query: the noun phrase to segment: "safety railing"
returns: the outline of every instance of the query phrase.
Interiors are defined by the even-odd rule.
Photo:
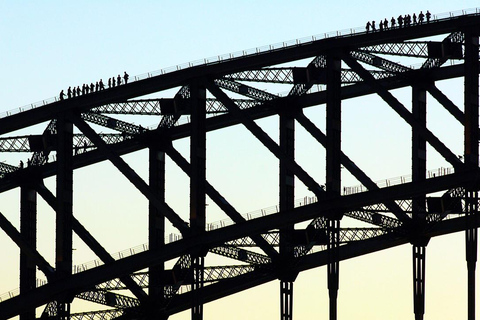
[[[246,220],[250,220],[280,212],[278,204],[262,209],[250,212],[241,216]],[[115,260],[125,258],[148,250],[149,248],[148,244],[143,244],[113,254],[111,255]],[[393,178],[377,181],[376,184],[379,188],[407,183],[412,181],[412,175],[405,175]],[[104,264],[101,260],[97,259],[85,263],[73,266],[73,272],[74,274],[94,268]],[[234,221],[229,218],[206,224],[206,230],[210,231],[234,224]],[[453,168],[443,168],[427,171],[427,179],[454,173]],[[315,203],[319,200],[314,196],[312,197],[304,197],[295,199],[294,203],[295,207],[299,207]],[[357,193],[368,191],[368,189],[362,186],[358,186],[356,187],[345,187],[343,190],[343,195],[347,195]],[[19,289],[16,289],[0,295],[0,302],[7,299],[17,296],[19,293]],[[182,239],[181,235],[172,233],[165,237],[165,243],[171,243]],[[38,279],[37,282],[37,287],[46,284],[45,280]]]
[[[348,37],[366,33],[365,26],[324,33],[308,37],[300,38],[279,43],[249,49],[202,59],[142,74],[132,77],[130,81],[138,81],[192,67],[203,66],[221,63],[227,61],[279,50],[301,45],[309,44],[318,40],[331,38]],[[433,14],[430,23],[438,22],[456,18],[467,15],[480,15],[480,8],[467,9],[438,14]],[[46,99],[17,108],[4,112],[0,112],[0,118],[6,117],[58,101],[58,96]],[[394,28],[400,28],[398,26]]]

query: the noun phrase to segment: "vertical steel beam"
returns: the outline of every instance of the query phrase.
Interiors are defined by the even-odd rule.
[[[289,320],[293,319],[293,281],[281,281],[281,289],[280,287],[281,293],[280,295],[281,299],[281,319],[284,320]]]
[[[160,201],[165,201],[165,153],[156,145],[149,147],[149,185],[152,191],[155,192]],[[149,250],[160,250],[165,244],[165,217],[154,203],[149,203]],[[164,291],[165,284],[162,276],[164,272],[165,268],[163,263],[149,268],[149,295],[151,299],[151,302],[157,305],[164,305],[165,300]]]
[[[478,191],[468,191],[466,199],[466,214],[467,216],[465,236],[466,242],[466,251],[468,288],[467,291],[468,295],[467,300],[468,316],[468,320],[475,320],[476,294],[475,282],[476,280],[476,268],[478,245],[478,229],[470,226],[475,224],[478,217]]]
[[[426,222],[426,202],[425,195],[412,198],[412,216],[413,220],[412,241],[413,281],[414,309],[415,319],[419,320],[423,319],[425,308],[425,271],[426,245],[428,241],[421,234]],[[412,112],[414,119],[412,129],[412,178],[413,182],[422,181],[426,179],[427,153],[427,148],[426,140],[422,134],[426,129],[427,114],[426,99],[426,88],[421,84],[414,84],[412,88]]]
[[[288,165],[285,160],[288,159],[294,162],[295,146],[295,118],[289,111],[283,110],[280,114],[280,124],[279,128],[280,134],[280,147],[287,157],[280,158],[279,186],[280,194],[279,202],[281,211],[294,209],[294,176],[293,171],[289,170]],[[292,226],[280,230],[280,247],[279,245],[281,263],[284,270],[281,271],[280,280],[281,320],[293,320],[293,282],[296,276],[289,271],[289,262],[293,257],[292,233],[294,228],[292,224]]]
[[[412,246],[413,258],[413,275],[414,297],[414,308],[415,320],[422,320],[424,315],[425,305],[425,258],[426,246],[422,245],[415,244]]]
[[[64,115],[60,115],[57,121],[57,183],[56,187],[57,199],[56,222],[56,266],[57,280],[72,274],[72,256],[73,210],[73,123]],[[72,297],[65,297],[61,300],[58,300],[57,308],[57,318],[68,320],[70,312],[70,304]]]
[[[479,48],[479,37],[478,30],[465,30],[465,96],[464,100],[465,104],[465,149],[464,154],[465,164],[467,168],[478,168],[479,162],[479,148],[478,144],[479,140],[479,135],[478,131],[479,125],[479,80],[478,76],[479,64],[478,56]],[[478,229],[471,227],[478,216],[478,190],[467,190],[467,197],[466,201],[467,207],[466,246],[466,254],[468,278],[468,320],[475,320],[475,273],[477,257],[477,235]]]
[[[196,81],[192,81],[190,89],[191,95],[191,130],[190,153],[192,173],[190,179],[190,226],[193,234],[200,234],[205,232],[206,216],[206,124],[206,90],[205,86]],[[192,316],[192,320],[203,320],[203,300],[200,292],[203,286],[204,252],[194,252],[192,255],[192,267],[194,272],[194,276],[192,289],[193,293]]]
[[[327,197],[332,198],[340,196],[341,188],[341,100],[340,92],[341,90],[341,60],[334,54],[327,55],[327,79],[326,130],[327,134],[326,149],[326,187]],[[337,300],[339,284],[339,239],[341,212],[337,212],[336,217],[329,219],[328,223],[327,232],[329,237],[328,250],[328,279],[330,320],[337,320]]]
[[[21,203],[20,208],[20,232],[24,240],[31,248],[35,249],[37,241],[37,193],[33,188],[27,185],[21,185],[20,198]],[[20,294],[24,294],[29,291],[36,288],[36,265],[34,260],[21,249],[20,256]],[[20,316],[20,320],[31,320],[35,319],[35,308],[31,309],[26,309]]]
[[[412,181],[418,181],[425,180],[426,176],[426,172],[427,146],[425,137],[421,134],[426,130],[426,90],[423,86],[415,84],[412,88],[412,113],[415,121],[412,127]],[[421,202],[424,201],[424,196],[416,201],[417,207],[422,206]],[[417,215],[413,218],[423,218]],[[425,214],[424,210],[421,210],[423,214]]]

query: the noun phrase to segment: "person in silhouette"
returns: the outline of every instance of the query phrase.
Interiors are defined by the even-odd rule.
[[[398,24],[401,29],[403,25],[403,16],[401,15],[400,14],[398,18],[397,21],[398,19]]]
[[[118,74],[117,79],[117,84],[120,85],[121,85],[121,78],[120,74]]]
[[[112,77],[112,87],[115,87],[116,83],[115,81],[115,77]]]
[[[366,25],[366,32],[369,33],[371,25],[370,21],[368,21]]]
[[[388,28],[388,21],[385,17],[383,25],[385,30],[389,29]]]
[[[105,88],[102,78],[101,80],[100,78],[99,85],[100,90],[104,90]]]
[[[128,82],[129,76],[125,71],[124,74],[123,79],[124,77],[124,83],[127,84]]]
[[[65,95],[64,90],[61,90],[59,97],[59,98],[61,101],[64,100]]]
[[[98,92],[99,90],[99,82],[97,81],[95,85],[95,91]]]
[[[425,14],[427,22],[428,24],[430,21],[431,13],[427,10],[426,14]]]
[[[372,21],[372,25],[371,23],[372,28],[372,32],[375,32],[376,30],[375,21]]]
[[[424,16],[423,11],[421,11],[418,16],[418,20],[419,24],[422,24],[424,20]]]
[[[24,164],[22,160],[20,160],[19,167],[21,169],[25,168],[24,167]]]
[[[67,91],[67,97],[70,99],[72,95],[72,91],[70,86]]]
[[[379,25],[379,30],[382,31],[383,31],[383,22],[381,19]]]
[[[90,92],[92,92],[93,94],[95,86],[93,83],[93,81],[90,85]]]
[[[72,97],[76,97],[76,88],[74,87],[72,91]]]
[[[396,24],[396,19],[393,17],[392,16],[391,23],[391,28],[394,28]]]
[[[81,92],[80,88],[81,87],[77,86],[77,96],[80,96]]]
[[[111,78],[109,78],[108,81],[108,88],[111,88]]]

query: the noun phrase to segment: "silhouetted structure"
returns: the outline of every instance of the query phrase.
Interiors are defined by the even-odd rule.
[[[19,315],[21,320],[35,319],[35,308],[43,307],[43,318],[66,319],[167,319],[170,315],[190,309],[193,320],[203,319],[203,304],[278,279],[282,320],[291,320],[293,316],[293,285],[298,273],[320,266],[327,266],[330,320],[336,319],[341,261],[404,244],[412,245],[414,314],[416,320],[424,318],[426,251],[430,237],[465,231],[468,287],[468,320],[475,319],[475,272],[477,249],[479,173],[479,46],[480,14],[476,13],[418,25],[414,28],[392,28],[373,34],[369,31],[280,46],[156,75],[92,95],[77,95],[76,99],[54,102],[0,119],[0,152],[29,152],[28,170],[19,171],[17,165],[0,164],[0,193],[20,187],[20,232],[0,213],[0,227],[20,248],[20,295],[0,302],[0,320]],[[73,215],[73,170],[105,161],[110,161],[148,200],[149,237],[148,250],[116,260]],[[275,157],[274,166],[279,168],[277,212],[255,218],[241,215],[223,194],[206,180],[206,132],[241,124]],[[394,185],[378,185],[342,149],[342,111],[342,100],[377,94],[412,130],[405,139],[411,143],[411,180]],[[427,94],[440,103],[464,129],[460,145],[464,149],[461,159],[427,128]],[[325,181],[319,182],[295,160],[296,129],[299,125],[326,150]],[[51,265],[37,250],[36,225],[38,194],[55,210],[55,266]],[[172,209],[165,199],[167,157],[189,176],[190,211],[182,215]],[[104,264],[72,273],[72,235],[74,231]],[[464,105],[459,107],[436,86],[436,82],[461,77],[464,88]],[[121,157],[144,149],[148,151],[148,182],[144,179]],[[234,222],[228,226],[207,224],[206,195]],[[427,143],[454,169],[430,174],[427,170]],[[114,115],[156,115],[161,119],[153,130],[121,119]],[[317,106],[326,110],[325,134],[302,110]],[[263,130],[255,121],[268,117],[279,118],[278,142]],[[71,299],[81,299],[102,305],[88,313],[70,314]],[[391,92],[400,88],[411,88],[411,105],[405,106]],[[207,267],[205,261],[213,255],[226,257],[239,263]],[[289,94],[282,95],[262,90],[265,84],[291,85]],[[362,184],[357,188],[342,187],[342,167]],[[294,198],[296,181],[300,181],[309,189],[310,195],[298,203]],[[173,141],[190,138],[189,160],[178,152]],[[48,122],[44,132],[20,136],[16,132]],[[178,231],[179,236],[165,244],[165,220]],[[413,67],[396,62],[398,57],[424,60],[422,66]],[[138,98],[161,91],[166,97],[174,88],[180,88],[167,98],[155,99]],[[56,179],[55,194],[42,182],[53,175]],[[48,283],[36,288],[37,269],[48,279]],[[353,223],[359,221],[359,227],[345,229],[342,224],[346,219]],[[96,126],[116,132],[111,134],[96,132]],[[56,153],[56,160],[46,163],[51,151]],[[173,267],[167,268],[164,262],[175,260]],[[400,15],[398,25],[409,25]],[[316,86],[325,86],[325,90],[312,90]],[[130,290],[123,296],[118,290]],[[114,86],[114,77],[107,84]]]

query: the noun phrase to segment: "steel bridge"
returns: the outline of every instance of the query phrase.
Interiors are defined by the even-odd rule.
[[[330,319],[336,319],[340,262],[344,260],[405,244],[412,245],[414,314],[416,319],[423,319],[425,311],[425,261],[427,245],[432,237],[458,232],[465,232],[468,279],[468,320],[475,319],[475,269],[477,257],[478,191],[480,184],[479,155],[479,52],[480,10],[404,27],[394,27],[375,32],[354,32],[296,42],[226,57],[217,61],[205,61],[174,70],[136,78],[131,82],[65,99],[58,99],[0,118],[0,150],[4,153],[28,152],[30,159],[25,165],[0,163],[0,192],[20,188],[20,231],[0,213],[0,227],[20,249],[20,293],[0,303],[0,320],[19,316],[20,320],[35,319],[40,309],[42,319],[165,319],[181,311],[190,310],[192,319],[203,319],[203,304],[276,280],[280,282],[281,320],[291,320],[293,313],[293,284],[299,272],[327,265]],[[149,241],[145,251],[115,259],[76,217],[73,211],[73,171],[106,160],[110,161],[148,201]],[[278,160],[278,212],[247,219],[206,178],[206,133],[241,124]],[[395,185],[379,186],[342,149],[342,101],[376,93],[411,129],[411,179]],[[463,155],[454,154],[427,126],[427,93],[437,100],[464,129]],[[325,184],[318,183],[295,159],[295,129],[299,126],[306,130],[326,151]],[[190,179],[189,213],[175,212],[165,200],[165,157],[172,160]],[[37,199],[39,195],[55,212],[55,261],[51,264],[37,249]],[[103,263],[73,272],[72,233],[77,234]],[[464,78],[464,106],[458,106],[436,86],[436,81]],[[427,145],[439,153],[454,170],[441,175],[427,175]],[[207,195],[234,223],[207,229],[206,200]],[[144,179],[121,157],[140,150],[148,150],[148,182]],[[155,127],[148,128],[120,119],[119,115],[156,115],[161,119]],[[279,143],[271,138],[255,120],[275,116],[279,119]],[[326,108],[326,133],[322,131],[303,111],[307,108]],[[99,304],[97,309],[82,313],[72,313],[70,307],[75,298]],[[312,194],[300,207],[294,198],[295,181],[302,182]],[[361,184],[361,188],[343,189],[341,169],[348,170]],[[405,106],[391,92],[399,88],[411,88],[412,106]],[[190,139],[190,156],[187,160],[172,143],[183,138]],[[228,257],[238,263],[212,266],[205,262],[213,255]],[[261,88],[264,84],[288,86],[288,94],[272,93]],[[181,235],[169,242],[165,241],[167,219]],[[175,92],[164,99],[145,99],[149,94]],[[49,190],[43,180],[55,176],[56,190]],[[347,219],[363,226],[344,228],[340,225]],[[409,58],[423,61],[420,65],[408,66]],[[20,129],[37,130],[27,135],[16,134]],[[48,280],[38,284],[37,269]],[[164,266],[168,260],[177,261],[171,269]],[[100,133],[101,127],[110,133]]]

